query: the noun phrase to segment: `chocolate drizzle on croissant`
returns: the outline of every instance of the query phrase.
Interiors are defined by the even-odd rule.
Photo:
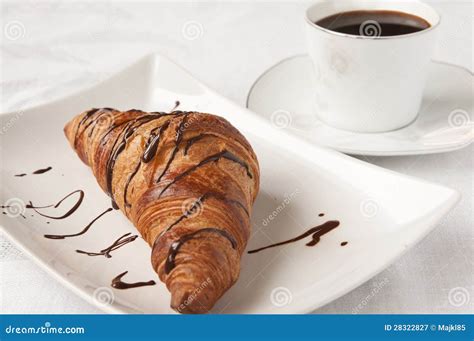
[[[239,159],[234,155],[226,150],[215,154],[205,158],[196,165],[194,165],[188,169],[183,172],[179,174],[169,183],[163,188],[159,195],[160,198],[164,192],[171,186],[178,181],[184,177],[188,175],[197,169],[211,162],[216,162],[223,158],[229,160],[238,164],[245,168],[247,174],[249,178],[252,178],[252,174],[250,173],[248,165],[244,162]]]
[[[153,129],[151,132],[147,142],[145,146],[145,149],[141,159],[143,163],[147,163],[149,162],[153,159],[155,155],[162,135],[166,130],[169,126],[169,121],[168,121],[163,124],[163,125]]]
[[[259,167],[255,154],[246,139],[225,119],[210,114],[176,111],[169,113],[132,110],[122,112],[111,108],[91,109],[77,116],[66,125],[65,132],[70,143],[84,162],[90,166],[100,186],[111,197],[113,202],[133,223],[152,248],[151,257],[153,267],[172,294],[171,307],[183,313],[206,313],[230,286],[237,280],[240,269],[240,258],[250,235],[250,212],[259,188]]]
[[[171,164],[174,160],[179,148],[183,135],[184,130],[186,126],[186,120],[189,114],[190,113],[185,113],[182,119],[177,128],[175,142],[175,146],[172,152],[170,157],[167,162],[166,165],[158,178],[156,182],[159,183],[171,165]]]
[[[135,132],[139,128],[144,124],[151,122],[149,121],[160,119],[162,115],[159,114],[155,115],[147,115],[141,116],[129,122],[126,126],[122,135],[120,143],[118,138],[113,145],[113,153],[111,153],[109,158],[107,162],[107,192],[115,203],[112,192],[112,181],[115,163],[117,159],[120,155],[125,149],[128,140]]]
[[[182,236],[179,240],[172,243],[169,250],[165,265],[165,271],[167,275],[175,266],[175,258],[181,246],[186,242],[197,237],[199,235],[206,233],[216,233],[222,236],[228,240],[233,248],[235,249],[237,244],[233,237],[228,233],[224,230],[219,229],[215,228],[203,228],[201,229],[186,235]]]
[[[249,217],[249,213],[243,204],[236,200],[228,199],[217,193],[205,193],[192,204],[189,209],[188,209],[175,221],[160,233],[156,239],[155,244],[159,239],[159,238],[172,229],[175,225],[179,224],[182,220],[192,216],[193,212],[194,212],[198,209],[200,205],[203,205],[204,201],[208,198],[213,197],[219,200],[224,200],[228,202],[236,205],[245,211],[245,212]]]

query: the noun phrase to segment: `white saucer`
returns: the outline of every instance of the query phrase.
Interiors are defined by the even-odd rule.
[[[310,57],[305,55],[298,55],[283,60],[266,71],[259,77],[251,88],[247,100],[247,107],[271,121],[274,126],[288,131],[313,143],[329,147],[348,154],[369,155],[401,155],[424,154],[453,151],[467,146],[474,141],[473,99],[473,73],[461,67],[440,62],[432,62],[422,105],[418,118],[407,127],[387,133],[368,134],[351,132],[333,128],[325,124],[318,119],[312,105],[314,77]]]

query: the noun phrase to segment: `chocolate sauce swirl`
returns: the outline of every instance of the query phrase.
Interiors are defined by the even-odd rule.
[[[175,105],[171,110],[171,111],[175,111],[180,105],[180,101],[178,100],[175,101]]]
[[[110,208],[103,212],[95,218],[79,232],[74,234],[62,235],[44,235],[45,238],[50,239],[64,239],[70,237],[74,237],[79,236],[85,234],[96,221],[104,215],[114,209]]]
[[[248,251],[249,254],[256,253],[264,250],[270,248],[287,244],[298,241],[312,235],[312,239],[305,245],[308,246],[313,246],[317,244],[320,240],[321,236],[322,236],[334,229],[340,225],[339,221],[334,220],[332,221],[328,221],[322,224],[317,226],[310,229],[304,233],[294,238],[288,240],[273,244],[253,250]]]
[[[227,231],[216,228],[208,227],[210,228],[204,228],[183,236],[178,240],[171,244],[165,264],[165,273],[168,274],[175,266],[175,259],[182,245],[188,241],[196,238],[199,234],[206,233],[215,233],[220,235],[228,240],[231,244],[233,249],[236,249],[237,244],[233,236],[228,233]]]
[[[39,169],[33,172],[31,173],[35,175],[43,174],[51,170],[53,168],[50,166],[48,167],[43,169]],[[16,174],[13,176],[18,177],[23,177],[27,175],[27,173],[19,173],[21,174]]]
[[[42,174],[47,172],[51,170],[53,168],[50,166],[48,167],[43,169],[39,169],[33,172],[32,174]]]
[[[107,258],[111,258],[112,256],[110,253],[124,246],[129,243],[133,242],[139,236],[137,235],[131,235],[131,233],[126,233],[113,242],[110,246],[97,252],[89,252],[81,250],[76,250],[77,253],[84,254],[90,256],[104,256]]]
[[[151,280],[146,282],[139,282],[131,283],[123,282],[122,279],[128,272],[129,271],[126,271],[116,276],[112,281],[111,286],[116,289],[127,289],[145,286],[151,286],[156,284],[155,280]]]
[[[79,207],[81,204],[83,200],[84,196],[84,191],[80,190],[76,190],[72,192],[71,192],[61,199],[55,204],[48,205],[42,206],[34,206],[32,202],[30,201],[29,200],[29,204],[26,205],[26,208],[31,209],[33,209],[35,212],[44,217],[52,219],[57,219],[57,220],[66,218],[73,214]],[[69,210],[64,214],[60,216],[52,216],[44,214],[38,211],[38,209],[48,208],[52,207],[54,208],[58,208],[64,201],[64,200],[77,193],[79,194],[77,202],[73,205],[71,209]]]

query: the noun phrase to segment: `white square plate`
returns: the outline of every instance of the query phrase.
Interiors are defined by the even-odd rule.
[[[23,216],[13,217],[12,208],[5,208],[0,220],[2,228],[9,237],[58,280],[86,299],[109,312],[173,313],[169,306],[170,295],[151,268],[149,247],[141,238],[115,251],[111,258],[91,257],[76,253],[76,249],[95,251],[103,249],[124,233],[137,231],[119,210],[107,214],[82,236],[60,240],[45,239],[44,234],[61,234],[78,232],[93,218],[110,206],[109,198],[102,192],[91,172],[79,159],[67,143],[63,133],[64,124],[78,113],[93,107],[139,108],[147,111],[170,110],[177,99],[181,102],[180,109],[208,112],[224,116],[246,136],[254,148],[261,166],[261,189],[254,207],[251,236],[248,250],[295,237],[311,227],[329,220],[340,220],[340,226],[322,237],[320,242],[313,247],[304,246],[308,239],[253,254],[244,254],[239,281],[221,298],[212,313],[299,313],[308,312],[341,296],[375,275],[428,233],[459,199],[459,194],[450,189],[376,167],[336,152],[316,147],[275,128],[264,120],[213,92],[169,60],[156,54],[142,59],[99,85],[63,99],[17,113],[0,115],[3,130],[0,147],[2,156],[0,202],[26,203],[30,200],[37,205],[54,203],[72,190],[81,189],[85,192],[84,202],[72,216],[63,220],[49,220],[26,208]],[[156,280],[158,285],[125,290],[111,289],[111,278],[127,270],[126,282]],[[31,175],[32,170],[51,166],[52,170],[40,175]],[[14,177],[19,173],[28,173],[23,177]],[[349,243],[344,247],[340,245],[344,240]]]

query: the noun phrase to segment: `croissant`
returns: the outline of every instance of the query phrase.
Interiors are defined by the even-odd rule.
[[[135,226],[143,238],[151,247],[151,262],[155,271],[171,293],[171,307],[181,313],[204,313],[209,311],[217,301],[237,280],[240,270],[240,259],[250,235],[250,213],[259,188],[259,165],[255,154],[245,137],[225,119],[208,113],[175,111],[170,113],[132,110],[122,112],[111,108],[89,110],[73,118],[64,128],[66,137],[82,161],[91,168],[101,188],[111,197],[114,208],[119,208]]]

